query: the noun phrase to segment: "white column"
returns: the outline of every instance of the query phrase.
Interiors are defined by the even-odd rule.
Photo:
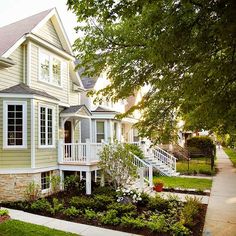
[[[90,135],[89,133],[89,138],[91,141],[92,142],[93,142],[93,138],[92,127],[92,120],[90,117],[89,122],[89,131]],[[95,130],[95,132],[96,132],[96,131]]]
[[[31,99],[31,168],[35,168],[36,167],[35,154],[35,106],[34,99]]]
[[[86,194],[90,195],[91,193],[91,171],[86,171]]]
[[[91,159],[91,144],[90,139],[86,139],[86,163],[89,164]]]
[[[64,182],[64,173],[61,169],[59,172],[60,172],[60,190],[63,190],[64,188],[63,184]]]
[[[109,122],[109,133],[108,137],[110,138],[110,142],[114,143],[112,142],[114,141],[113,138],[113,129],[112,120],[107,121]]]
[[[121,127],[121,122],[117,122],[117,138],[118,142],[121,142],[121,131],[122,125]]]

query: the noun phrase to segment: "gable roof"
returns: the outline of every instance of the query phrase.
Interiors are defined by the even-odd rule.
[[[89,110],[86,105],[82,104],[84,105],[77,105],[71,106],[67,108],[60,113],[61,116],[64,116],[62,115],[67,116],[69,114],[71,114],[78,115],[80,111],[82,111],[84,109],[86,113],[90,116],[91,116],[91,112]]]
[[[106,112],[115,113],[119,113],[119,112],[112,110],[110,110],[110,109],[99,106],[93,111],[91,112]]]
[[[31,32],[53,9],[49,9],[49,10],[44,11],[32,16],[28,17],[24,19],[2,27],[0,29],[0,56],[2,56],[8,50],[19,40],[26,34]]]
[[[33,95],[37,95],[39,96],[48,98],[59,101],[60,100],[55,97],[50,95],[46,92],[45,91],[41,91],[34,89],[33,89],[26,85],[22,83],[16,85],[0,91],[0,95],[1,93],[16,94]]]

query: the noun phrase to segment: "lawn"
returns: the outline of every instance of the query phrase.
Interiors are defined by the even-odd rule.
[[[153,177],[156,178],[163,180],[164,184],[164,187],[176,188],[193,189],[202,190],[207,190],[211,189],[212,184],[212,180],[208,179],[189,178],[175,177],[171,177],[162,176],[158,177]]]
[[[185,174],[194,175],[199,174],[210,175],[214,175],[215,173],[215,167],[212,171],[211,169],[210,160],[209,158],[207,159],[203,157],[197,158],[191,158],[191,159],[189,163],[189,170],[188,167],[188,163],[186,160],[177,162],[177,172],[179,172],[181,174]]]
[[[46,236],[74,236],[78,234],[74,234],[57,230],[48,228],[46,227],[32,224],[23,222],[16,220],[9,220],[2,223],[0,225],[0,236]]]
[[[236,151],[233,149],[228,148],[224,148],[224,150],[229,157],[232,162],[234,166],[235,168],[236,166]]]

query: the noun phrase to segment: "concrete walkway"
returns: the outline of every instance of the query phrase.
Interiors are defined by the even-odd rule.
[[[136,234],[126,233],[124,232],[111,230],[94,226],[77,223],[61,220],[56,219],[48,217],[37,215],[18,210],[8,209],[10,217],[13,219],[18,220],[29,223],[45,226],[50,228],[64,231],[73,233],[78,234],[82,236],[133,236]]]
[[[213,179],[213,184],[209,201],[205,223],[203,236],[236,236],[236,168],[234,168],[231,162],[228,157],[222,149],[217,150],[217,165],[219,172]]]

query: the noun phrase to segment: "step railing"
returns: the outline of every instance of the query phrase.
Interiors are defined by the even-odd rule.
[[[174,171],[176,172],[176,159],[175,157],[164,150],[158,147],[154,147],[156,148],[154,149],[153,150],[154,159],[156,159],[160,162],[166,165]]]
[[[130,152],[131,156],[132,154],[133,159],[133,163],[137,168],[138,174],[143,176],[139,176],[142,177],[143,177],[146,182],[148,182],[149,186],[153,187],[153,169],[152,165],[146,162],[138,157],[132,153]]]

